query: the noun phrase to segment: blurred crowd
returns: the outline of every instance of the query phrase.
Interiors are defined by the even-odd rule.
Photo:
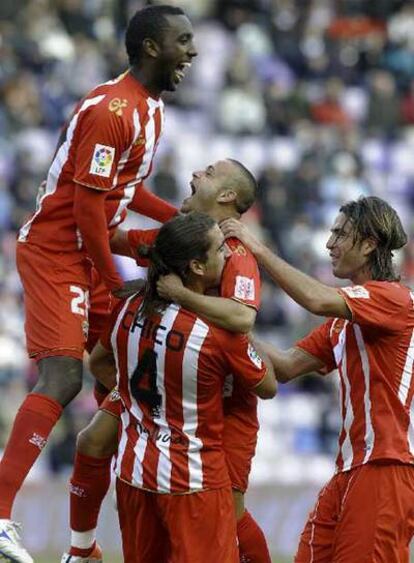
[[[191,172],[225,156],[236,158],[251,168],[260,182],[259,201],[246,220],[284,257],[298,267],[328,283],[334,283],[324,246],[330,224],[342,202],[363,195],[377,195],[388,200],[398,211],[411,238],[407,248],[396,257],[406,284],[414,285],[414,24],[414,2],[398,0],[180,0],[164,2],[181,6],[193,21],[199,55],[178,91],[167,98],[166,131],[161,143],[150,185],[157,194],[178,204],[187,193]],[[15,412],[25,390],[34,383],[37,368],[25,356],[21,289],[14,261],[16,231],[35,206],[38,185],[44,178],[62,125],[72,111],[75,102],[90,89],[124,71],[127,65],[122,35],[130,15],[147,2],[130,0],[2,0],[0,4],[0,345],[0,450],[4,444]],[[255,471],[256,479],[275,477],[273,462],[277,455],[280,478],[301,480],[301,457],[314,460],[314,479],[323,471],[325,460],[333,457],[338,420],[336,379],[311,376],[281,389],[278,399],[262,408],[262,432]],[[288,346],[319,322],[292,302],[264,277],[261,309],[258,316],[257,331],[280,346]],[[71,465],[76,432],[88,421],[95,407],[88,378],[83,393],[66,412],[49,446],[48,468],[57,473]],[[133,264],[121,262],[127,276],[136,276]],[[145,227],[148,223],[132,216],[128,224]]]

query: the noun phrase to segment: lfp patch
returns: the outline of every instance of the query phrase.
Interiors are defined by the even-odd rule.
[[[93,155],[90,168],[90,174],[92,174],[104,177],[110,177],[112,165],[114,160],[115,152],[115,148],[99,144],[96,144]]]
[[[249,343],[248,345],[247,352],[248,356],[252,362],[258,369],[262,369],[262,359],[261,359],[253,345]]]

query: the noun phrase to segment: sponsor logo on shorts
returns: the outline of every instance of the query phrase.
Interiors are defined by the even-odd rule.
[[[253,345],[249,343],[248,345],[247,352],[248,356],[252,362],[258,369],[262,369],[262,359],[261,359]]]
[[[87,497],[86,492],[84,488],[71,484],[70,485],[70,494],[73,494],[81,498]]]
[[[90,174],[104,177],[108,177],[110,176],[115,154],[115,148],[106,145],[96,144],[93,155],[90,168]]]
[[[234,296],[235,297],[242,300],[254,301],[255,297],[255,288],[254,279],[243,276],[236,276],[236,280]]]
[[[32,437],[29,440],[29,442],[39,448],[39,450],[42,450],[45,446],[47,442],[47,439],[40,435],[36,433],[33,433]]]
[[[115,402],[119,400],[120,400],[120,394],[117,388],[116,388],[112,390],[109,396],[109,401],[111,402]]]

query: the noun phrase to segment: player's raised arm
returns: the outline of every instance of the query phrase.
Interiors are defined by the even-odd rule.
[[[198,294],[186,288],[179,277],[174,274],[160,277],[157,283],[157,290],[160,296],[171,301],[179,303],[182,306],[191,310],[196,313],[205,317],[211,322],[227,330],[234,332],[248,333],[252,330],[256,317],[256,311],[253,307],[229,298],[218,297]]]
[[[255,238],[245,225],[234,219],[228,219],[220,225],[226,237],[235,237],[239,239],[252,251],[260,265],[264,267],[275,282],[294,300],[309,311],[317,315],[338,317],[347,319],[351,319],[351,312],[344,298],[339,294],[337,289],[326,285],[293,267],[274,253],[264,244]]]

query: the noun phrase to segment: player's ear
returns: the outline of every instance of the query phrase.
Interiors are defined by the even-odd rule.
[[[199,260],[195,259],[192,259],[189,264],[189,268],[190,272],[198,276],[203,276],[205,272],[205,264]]]
[[[376,249],[378,245],[378,241],[372,237],[368,237],[370,238],[364,239],[361,243],[361,248],[364,256],[368,256],[370,254]]]
[[[153,58],[157,58],[159,54],[160,50],[160,48],[157,42],[150,38],[146,38],[143,42],[143,47],[144,51],[149,57]]]
[[[233,203],[236,201],[237,197],[235,190],[231,189],[225,189],[218,194],[217,201],[219,203]]]

